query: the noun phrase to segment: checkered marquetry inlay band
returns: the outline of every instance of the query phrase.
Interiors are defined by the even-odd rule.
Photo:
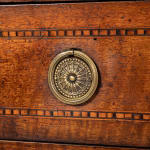
[[[87,28],[89,29],[54,29],[56,30],[50,29],[43,29],[19,30],[4,30],[6,31],[0,30],[0,38],[4,38],[4,37],[8,38],[9,37],[14,38],[12,37],[23,38],[58,38],[65,37],[63,38],[76,37],[95,37],[112,36],[150,36],[150,28],[142,28],[128,29],[130,28],[122,29],[91,29]]]
[[[141,120],[150,121],[150,113],[142,113],[124,112],[108,112],[90,111],[82,111],[64,110],[47,110],[35,109],[31,109],[13,108],[0,108],[0,116],[27,116],[50,117],[57,117],[74,118],[87,118],[104,119],[114,119],[131,120]]]

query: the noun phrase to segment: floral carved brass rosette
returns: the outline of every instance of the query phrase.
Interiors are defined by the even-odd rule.
[[[55,97],[64,103],[72,105],[75,105],[83,103],[90,99],[91,97],[94,93],[97,87],[98,81],[98,76],[97,69],[94,63],[87,55],[80,51],[74,50],[68,50],[57,55],[53,60],[50,65],[48,75],[48,80],[50,88]]]

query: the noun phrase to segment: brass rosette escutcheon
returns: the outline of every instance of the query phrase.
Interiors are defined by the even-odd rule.
[[[90,59],[87,55],[80,51],[74,50],[73,49],[61,53],[56,56],[51,63],[49,68],[48,77],[49,86],[51,90],[55,97],[61,101],[66,104],[75,105],[83,103],[90,99],[94,93],[97,87],[98,83],[98,74],[97,69],[94,63],[91,58]]]

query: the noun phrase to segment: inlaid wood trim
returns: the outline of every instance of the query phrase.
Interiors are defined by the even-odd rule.
[[[141,120],[150,121],[150,113],[144,113],[126,112],[113,112],[95,111],[84,111],[66,110],[52,110],[40,109],[36,109],[18,108],[0,108],[0,116],[27,116],[50,117],[57,117],[74,118],[87,118],[104,119],[113,119],[130,120]]]
[[[0,30],[0,38],[61,38],[78,37],[96,37],[113,36],[150,36],[150,28],[133,28],[115,29],[97,29],[85,28],[83,29],[46,29],[40,29],[22,30]]]

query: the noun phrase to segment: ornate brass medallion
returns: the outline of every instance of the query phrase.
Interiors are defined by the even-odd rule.
[[[49,84],[51,90],[54,95],[61,101],[67,104],[75,105],[83,103],[89,99],[94,93],[97,87],[98,81],[98,75],[96,67],[92,60],[85,54],[79,51],[73,50],[68,50],[57,55],[54,59],[50,65],[48,74]]]

